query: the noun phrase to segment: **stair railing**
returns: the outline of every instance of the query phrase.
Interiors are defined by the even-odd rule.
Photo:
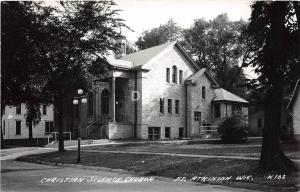
[[[58,137],[57,137],[59,133],[60,132],[51,132],[47,137],[48,141],[48,145],[50,142],[50,138],[54,136],[55,141],[59,140],[58,139]],[[72,138],[72,133],[70,132],[63,132],[63,134],[68,134],[69,136],[69,140],[73,139]]]
[[[107,129],[107,127],[109,123],[108,122],[104,124],[100,127],[100,138],[103,138],[103,128],[106,129]],[[108,134],[107,136],[108,132],[105,131],[106,134],[105,137],[108,138]]]
[[[98,121],[99,123],[99,119],[96,119],[96,120],[89,124],[86,128],[86,137],[88,137],[89,131],[89,129],[91,129],[95,123],[96,124]]]

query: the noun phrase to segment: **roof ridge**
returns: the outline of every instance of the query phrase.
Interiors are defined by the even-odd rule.
[[[164,45],[169,44],[171,45],[177,41],[168,41],[168,42],[158,45],[144,49],[140,50],[136,52],[131,53],[123,56],[124,57],[119,58],[121,59],[127,56],[130,56],[134,54],[140,53],[144,51],[148,51],[148,50],[156,48]]]

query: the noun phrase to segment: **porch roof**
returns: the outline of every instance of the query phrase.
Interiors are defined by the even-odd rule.
[[[245,104],[249,103],[248,101],[228,91],[222,88],[216,88],[218,89],[214,89],[215,97],[213,100],[214,101],[229,101],[234,102],[245,103]]]

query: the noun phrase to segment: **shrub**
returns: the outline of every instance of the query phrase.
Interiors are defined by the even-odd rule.
[[[218,129],[218,133],[219,133],[223,142],[228,143],[238,143],[246,141],[248,133],[248,124],[247,122],[241,113],[237,113],[239,114],[234,114],[233,116],[225,118],[219,125]]]

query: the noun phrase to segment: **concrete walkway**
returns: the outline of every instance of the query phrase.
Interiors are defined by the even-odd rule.
[[[52,148],[34,147],[17,147],[19,148],[1,149],[0,152],[0,156],[1,154],[0,160],[13,160],[21,156],[35,154],[46,153],[56,151],[58,150],[56,148]]]

